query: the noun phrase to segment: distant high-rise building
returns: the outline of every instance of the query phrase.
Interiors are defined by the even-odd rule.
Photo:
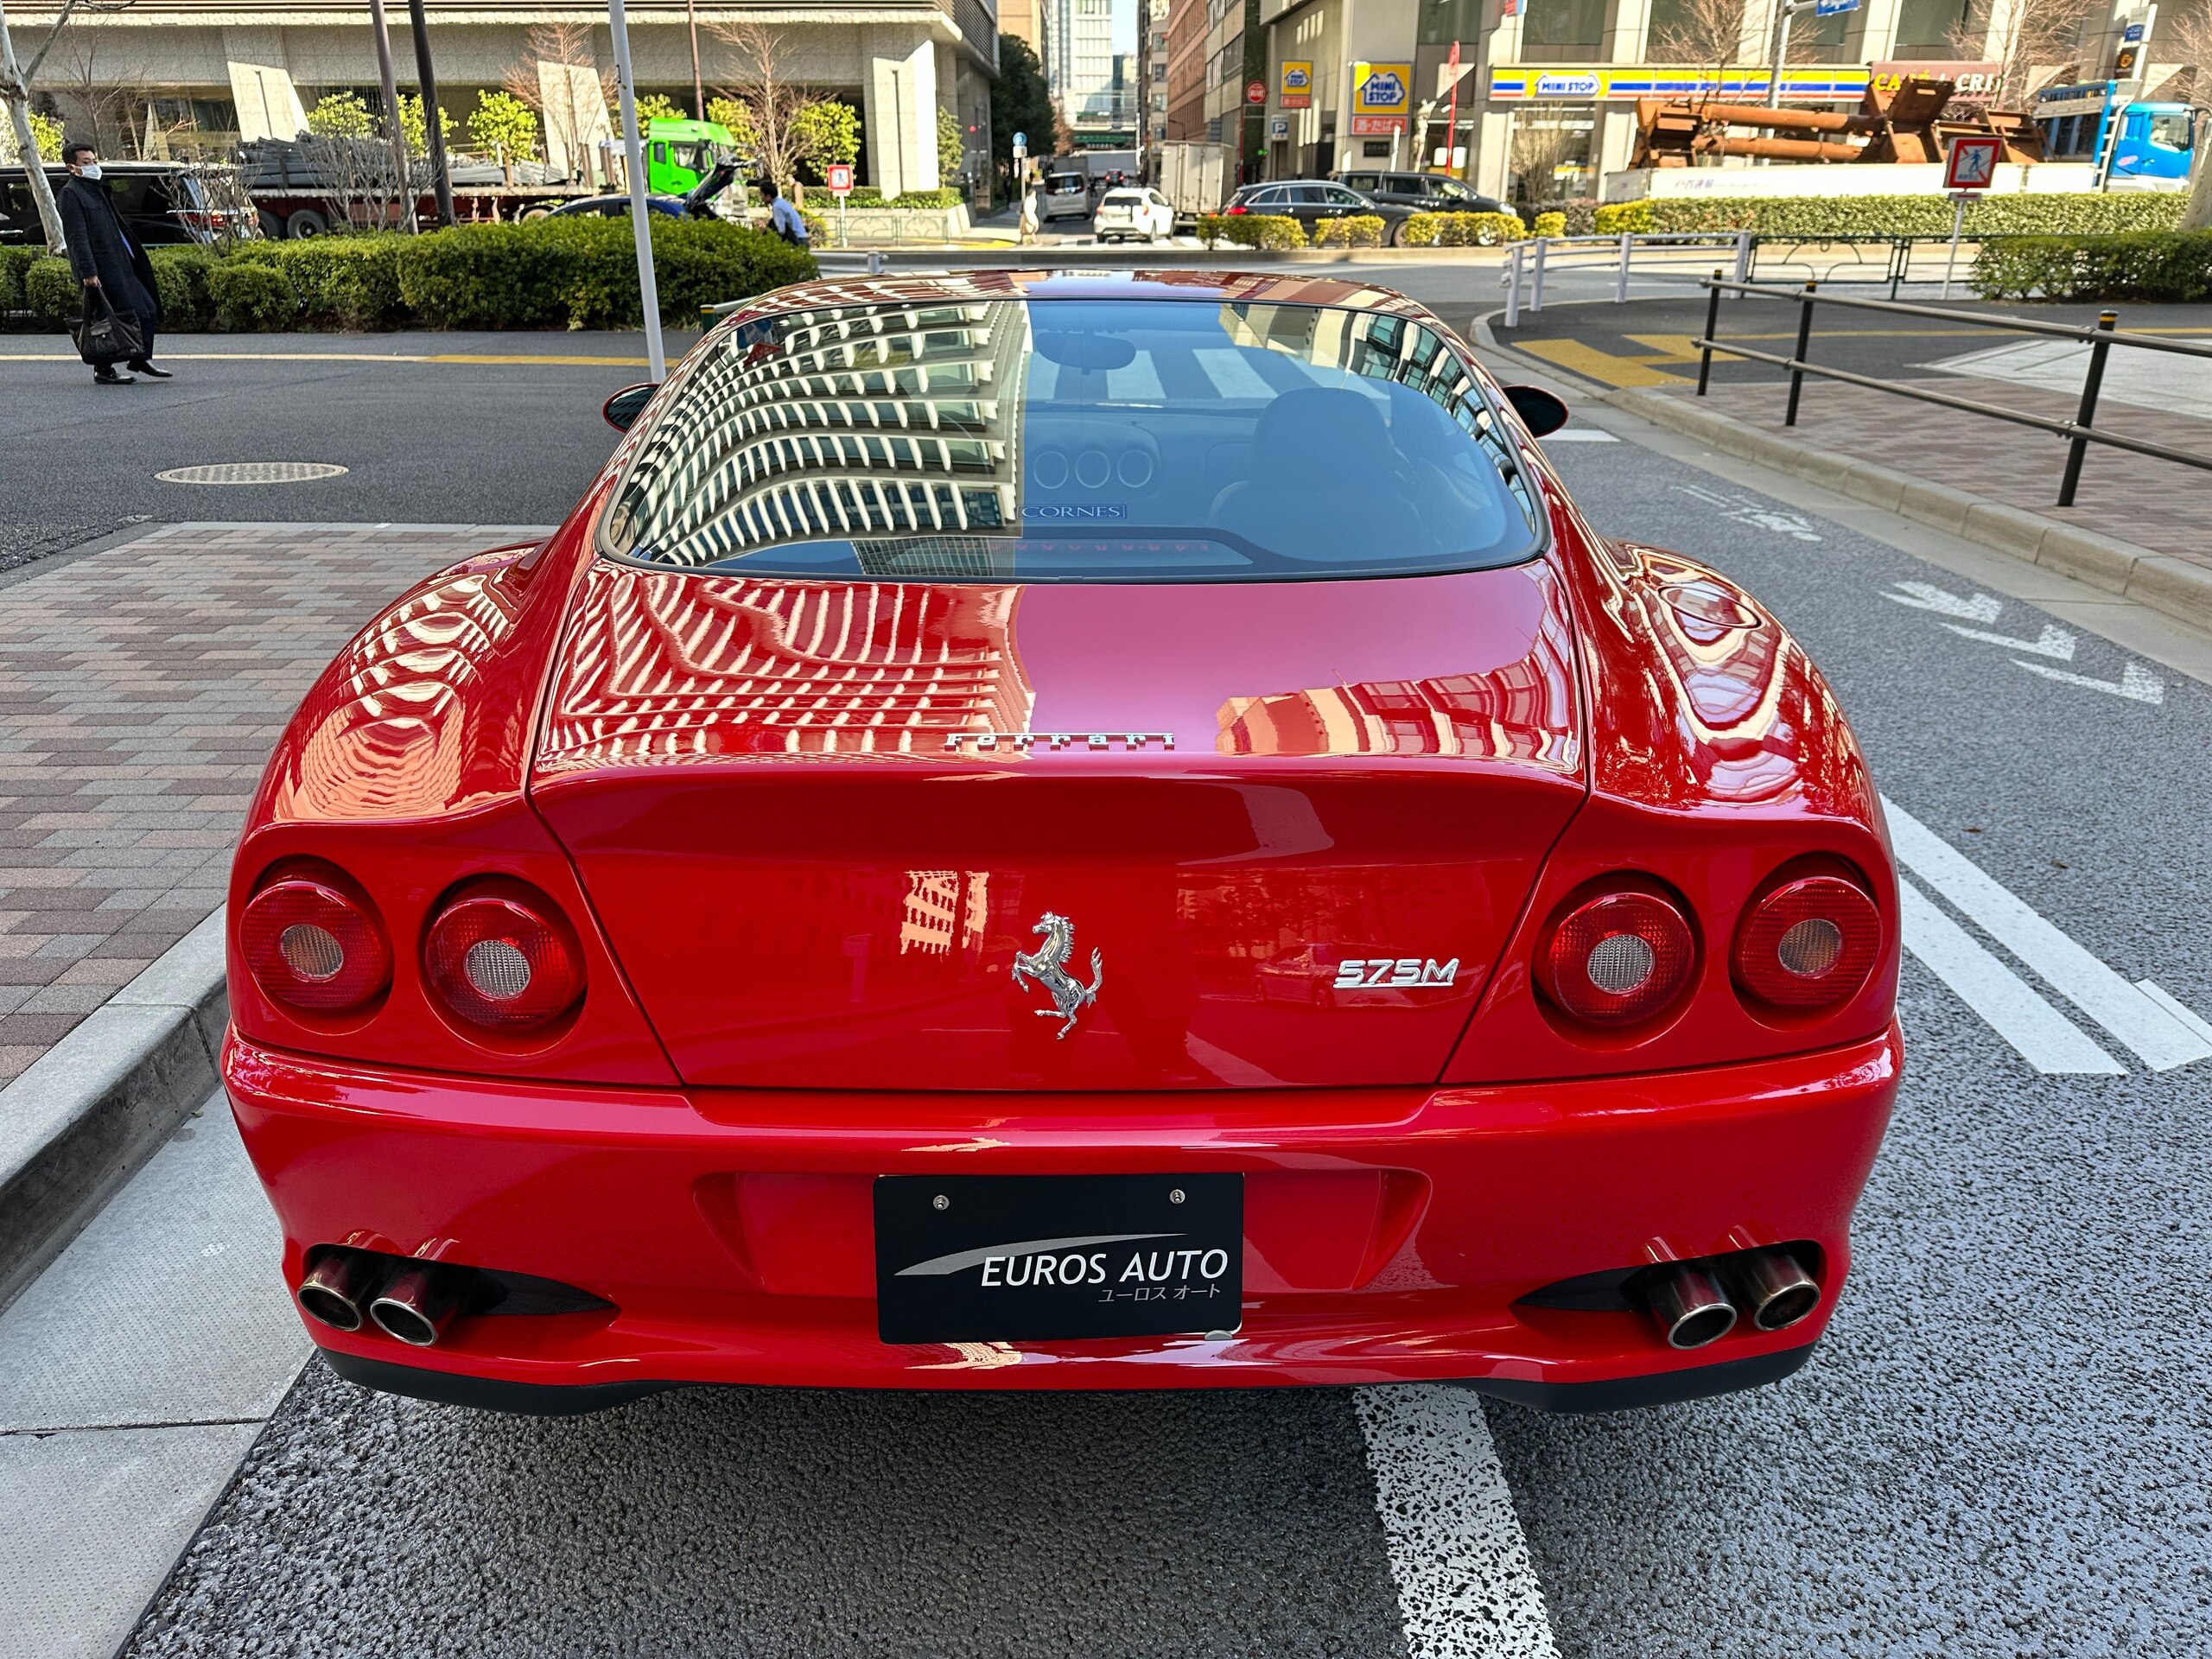
[[[1113,48],[1111,0],[1042,0],[1046,36],[1045,60],[1048,84],[1071,126],[1078,131],[1135,129],[1135,89],[1126,64],[1118,68]]]

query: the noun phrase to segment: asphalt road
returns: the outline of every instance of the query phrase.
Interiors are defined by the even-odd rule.
[[[163,341],[156,360],[174,371],[174,380],[98,388],[60,337],[0,335],[0,568],[136,522],[225,519],[530,524],[557,523],[604,462],[616,439],[599,415],[608,393],[647,377],[641,333],[504,334],[177,335]],[[344,475],[296,484],[212,486],[162,481],[155,474],[173,468],[252,461],[342,464]],[[669,336],[672,361],[696,336]]]
[[[1604,1418],[1549,1418],[1446,1390],[938,1398],[856,1393],[694,1392],[563,1422],[498,1418],[358,1392],[310,1363],[124,1650],[130,1656],[279,1654],[1528,1655],[1619,1659],[2082,1656],[2198,1659],[2212,1628],[2212,1502],[2201,1473],[2212,1409],[2212,1329],[2201,1309],[2212,1166],[2212,1058],[2158,1072],[2047,981],[2015,970],[2107,1065],[2105,1075],[2041,1071],[1916,958],[1902,989],[1911,1060],[1896,1119],[1857,1222],[1857,1268],[1828,1342],[1797,1378],[1758,1393]],[[2147,979],[2200,1014],[2212,1012],[2212,839],[2204,833],[2212,697],[2204,686],[1839,526],[1626,442],[1557,443],[1554,453],[1599,526],[1684,550],[1745,581],[1804,640],[1835,683],[1891,801],[2131,983]],[[548,478],[584,454],[549,450]],[[519,494],[505,512],[548,516]]]

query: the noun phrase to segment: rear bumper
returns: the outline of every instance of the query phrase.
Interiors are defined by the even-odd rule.
[[[309,1325],[342,1372],[378,1387],[518,1410],[588,1409],[674,1384],[1107,1388],[1455,1382],[1546,1409],[1609,1409],[1770,1382],[1800,1364],[1823,1328],[1848,1264],[1848,1222],[1885,1125],[1903,1058],[1896,1031],[1849,1047],[1753,1065],[1648,1076],[1469,1088],[1093,1096],[626,1090],[453,1077],[305,1059],[230,1038],[224,1074],[247,1146],[284,1226],[286,1281],[296,1285],[311,1248],[340,1243],[563,1281],[613,1305],[591,1312],[467,1318],[432,1350]],[[875,1335],[870,1199],[874,1177],[888,1173],[1035,1174],[1211,1170],[1243,1173],[1247,1191],[1243,1321],[1235,1335],[1029,1344],[886,1345]],[[1821,1308],[1790,1330],[1736,1332],[1694,1354],[1670,1351],[1640,1313],[1534,1306],[1519,1300],[1557,1280],[1789,1240],[1818,1246]]]

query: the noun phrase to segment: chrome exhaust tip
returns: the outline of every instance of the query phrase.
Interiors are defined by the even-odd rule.
[[[386,1274],[385,1262],[373,1254],[335,1248],[326,1252],[297,1287],[295,1299],[311,1318],[335,1330],[350,1332],[359,1330],[365,1322],[365,1311],[382,1284]]]
[[[1767,1332],[1783,1330],[1801,1321],[1815,1311],[1821,1299],[1821,1289],[1793,1255],[1780,1249],[1769,1249],[1746,1253],[1736,1264],[1738,1293],[1758,1329]]]
[[[409,1345],[429,1348],[440,1339],[460,1307],[461,1284],[459,1275],[429,1263],[419,1263],[404,1268],[370,1305],[370,1315],[385,1333]]]
[[[1711,1271],[1702,1266],[1673,1262],[1656,1268],[1647,1281],[1644,1295],[1647,1309],[1672,1348],[1687,1351],[1702,1348],[1726,1335],[1736,1322],[1738,1312]]]

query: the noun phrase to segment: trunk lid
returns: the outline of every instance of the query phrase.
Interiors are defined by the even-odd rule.
[[[607,938],[686,1083],[724,1086],[1109,1090],[1425,1083],[1438,1075],[1584,782],[1571,622],[1548,566],[1369,582],[1062,587],[749,580],[598,567],[587,577],[553,681],[531,784],[532,800],[570,852]]]

